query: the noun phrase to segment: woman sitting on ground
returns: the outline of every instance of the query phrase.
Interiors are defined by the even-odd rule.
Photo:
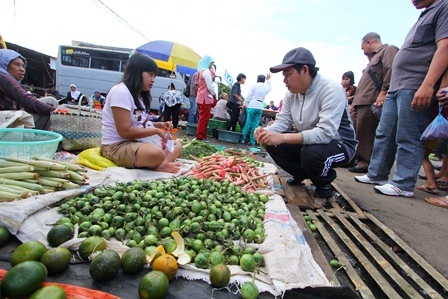
[[[161,172],[178,173],[181,164],[173,161],[180,155],[183,146],[177,141],[173,141],[173,148],[166,147],[172,143],[167,132],[173,130],[172,122],[160,122],[152,123],[149,119],[150,106],[151,100],[150,90],[154,83],[158,68],[155,62],[147,55],[136,53],[129,59],[120,83],[112,87],[108,93],[102,115],[103,128],[102,133],[102,144],[100,149],[101,155],[126,168],[146,168]]]
[[[25,75],[27,60],[20,54],[12,50],[2,49],[0,52],[0,111],[7,110],[18,110],[23,109],[27,112],[33,115],[36,130],[37,129],[47,130],[51,127],[50,118],[50,114],[57,109],[42,102],[34,96],[23,89],[20,84]]]

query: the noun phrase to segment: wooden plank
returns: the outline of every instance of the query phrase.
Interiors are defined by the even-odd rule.
[[[317,217],[312,210],[307,210],[308,215],[310,216],[313,222],[316,226],[318,230],[322,237],[330,248],[334,255],[340,263],[344,264],[343,268],[354,285],[356,290],[360,293],[361,297],[367,299],[374,299],[375,297],[371,291],[350,263],[343,251],[342,251]]]
[[[335,232],[339,237],[351,251],[361,264],[377,283],[378,285],[389,298],[402,298],[376,268],[356,245],[344,232],[338,224],[336,223],[321,210],[317,210],[320,216],[332,227]]]
[[[345,199],[358,215],[365,218],[364,212],[360,209],[352,199],[340,188],[337,184],[333,182],[332,185],[339,194]]]
[[[410,278],[431,298],[438,299],[443,299],[443,297],[438,293],[430,286],[416,273],[386,244],[374,233],[370,229],[368,226],[361,222],[357,214],[351,213],[346,213],[359,228],[377,245],[395,262],[404,272]]]
[[[273,181],[273,187],[276,193],[281,196],[285,198],[285,190],[284,192],[283,187],[279,177],[277,174],[273,174],[275,175],[272,175]]]
[[[323,271],[327,278],[333,286],[340,286],[340,284],[336,277],[334,277],[332,269],[324,255],[316,240],[309,229],[304,218],[300,209],[294,205],[288,204],[286,205],[292,216],[301,230],[310,248],[313,255],[314,259],[319,265]]]
[[[390,229],[378,220],[376,217],[369,213],[364,214],[376,225],[383,230],[383,232],[387,235],[411,257],[431,276],[446,290],[448,290],[448,280],[425,260]]]
[[[307,192],[310,196],[314,203],[314,208],[316,209],[323,208],[324,204],[324,200],[322,198],[318,198],[314,197],[314,189],[313,189],[311,181],[309,179],[305,179],[307,180],[304,180],[304,185]]]
[[[314,208],[314,204],[312,199],[310,196],[303,187],[303,185],[289,186],[286,181],[289,178],[283,177],[280,179],[287,198],[287,203],[296,205],[300,207],[301,208]]]
[[[419,298],[423,299],[423,297],[403,278],[396,270],[372,245],[369,241],[365,239],[363,235],[346,219],[337,211],[333,211],[333,213],[338,219],[348,230],[356,239],[360,245],[364,247],[366,251],[378,264],[401,288],[410,298]],[[371,258],[368,259],[371,260]]]

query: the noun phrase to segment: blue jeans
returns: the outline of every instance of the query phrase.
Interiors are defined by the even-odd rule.
[[[196,96],[192,96],[188,99],[190,100],[190,105],[188,117],[188,123],[198,123],[198,107],[196,101]]]
[[[422,161],[424,157],[425,147],[425,141],[420,140],[421,135],[430,122],[431,118],[432,106],[421,111],[411,110],[411,103],[414,97],[415,90],[399,90],[388,94],[385,100],[379,124],[377,128],[371,160],[368,170],[368,176],[373,179],[378,180],[388,180],[390,172],[395,160],[396,160],[396,168],[392,179],[389,183],[403,190],[413,192]]]
[[[241,140],[239,141],[245,141],[247,137],[248,133],[250,138],[250,144],[255,146],[256,142],[254,135],[254,132],[256,128],[260,125],[260,123],[262,116],[262,109],[260,109],[246,108],[246,122],[243,128]]]

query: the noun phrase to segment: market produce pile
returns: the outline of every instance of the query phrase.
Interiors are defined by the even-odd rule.
[[[59,210],[66,217],[60,221],[79,225],[79,238],[91,236],[101,236],[107,240],[114,238],[125,243],[129,247],[141,247],[150,255],[157,245],[163,245],[167,253],[175,251],[176,243],[170,235],[176,230],[185,240],[186,251],[193,261],[200,254],[218,247],[223,253],[226,263],[239,264],[239,257],[243,251],[240,245],[235,245],[228,240],[242,240],[247,243],[261,243],[264,238],[263,221],[265,210],[264,204],[269,200],[268,195],[245,192],[225,179],[220,182],[210,179],[200,179],[191,176],[165,181],[137,181],[96,188],[93,192],[69,200],[60,205]],[[202,268],[207,267],[210,261],[206,259],[198,259],[198,265]]]
[[[24,294],[21,289],[27,289],[25,296],[40,290],[47,273],[58,273],[68,266],[70,259],[67,249],[59,246],[74,237],[75,224],[78,229],[78,238],[85,238],[77,250],[79,257],[85,260],[90,260],[90,274],[93,279],[100,281],[112,279],[121,268],[126,273],[136,273],[151,264],[151,270],[142,280],[139,292],[142,299],[146,291],[163,288],[164,283],[157,271],[166,275],[168,281],[174,278],[179,265],[192,263],[199,268],[211,268],[210,281],[216,287],[228,285],[230,278],[230,271],[226,265],[239,265],[244,270],[255,274],[263,264],[263,257],[251,243],[262,243],[265,238],[263,224],[266,203],[269,199],[267,195],[246,192],[226,179],[219,182],[212,179],[200,179],[190,176],[164,181],[137,181],[96,188],[93,192],[67,200],[59,206],[59,210],[64,216],[59,219],[47,234],[47,241],[53,248],[47,251],[44,245],[37,241],[30,241],[19,246],[11,257],[12,273],[6,276],[6,284],[1,284],[7,294]],[[113,250],[106,248],[105,240],[119,240],[130,248],[121,256]],[[25,278],[26,285],[18,284],[12,277],[17,277],[16,272],[22,273],[27,272],[34,273],[33,278]],[[161,281],[153,286],[155,278]],[[46,267],[44,272],[40,262]]]
[[[0,202],[27,198],[34,195],[59,191],[61,190],[74,189],[86,184],[88,178],[85,174],[86,170],[81,166],[65,162],[59,162],[43,157],[35,157],[31,159],[20,159],[4,157],[0,159]]]
[[[33,285],[20,285],[15,282],[18,276],[10,274],[7,278],[6,293],[15,292],[28,296],[35,292],[43,292],[42,283],[47,276],[63,270],[74,256],[89,263],[89,274],[95,282],[113,279],[120,270],[125,274],[134,274],[146,268],[151,270],[141,279],[138,291],[140,298],[163,298],[169,287],[169,281],[177,275],[185,277],[186,272],[207,273],[208,283],[217,288],[236,285],[243,298],[256,298],[259,288],[273,292],[271,277],[264,266],[268,261],[263,245],[272,243],[273,234],[269,233],[271,239],[267,238],[264,221],[268,221],[287,211],[281,198],[279,202],[283,207],[267,208],[273,204],[266,192],[269,187],[265,166],[245,150],[231,149],[217,152],[215,147],[212,155],[190,154],[190,171],[184,175],[172,178],[138,179],[134,176],[132,181],[118,181],[116,173],[129,179],[128,170],[111,168],[106,170],[112,177],[106,177],[103,172],[89,172],[90,180],[96,179],[98,185],[86,193],[75,193],[69,198],[60,200],[52,218],[52,227],[45,236],[48,244],[39,243],[31,233],[31,238],[16,249],[15,257],[11,259],[12,273],[23,273],[22,281]],[[298,250],[296,238],[292,235],[281,241],[285,249],[289,239],[294,245],[294,250]],[[27,261],[44,264],[46,272],[37,264],[20,265]],[[271,222],[266,228],[271,230],[278,222]],[[195,275],[195,279],[205,279],[204,275]],[[22,294],[19,290],[27,290],[27,294]],[[52,248],[43,250],[46,244]],[[50,223],[38,221],[44,225]],[[85,174],[79,173],[87,180]],[[60,172],[67,172],[61,168]]]

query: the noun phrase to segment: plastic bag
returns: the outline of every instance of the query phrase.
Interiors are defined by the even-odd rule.
[[[174,141],[171,134],[168,132],[167,132],[165,137],[166,141],[166,148],[169,152],[174,153]]]
[[[419,139],[424,140],[430,140],[448,138],[448,120],[442,115],[443,106],[439,106],[439,113],[434,119],[428,126],[422,134],[421,138]]]
[[[104,157],[100,154],[100,149],[98,146],[97,148],[93,148],[87,149],[83,151],[78,155],[78,159],[77,163],[84,166],[97,170],[102,170],[109,167],[113,167],[118,166],[114,162]]]
[[[241,111],[240,115],[238,119],[238,123],[239,123],[241,127],[245,127],[243,126],[245,125],[247,116],[246,107],[243,107]]]

